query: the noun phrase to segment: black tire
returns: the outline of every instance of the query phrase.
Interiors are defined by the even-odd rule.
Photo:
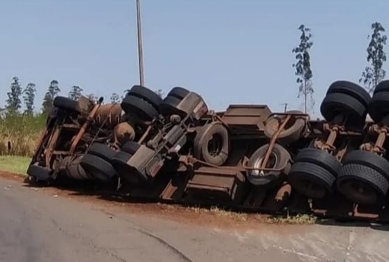
[[[305,148],[299,151],[299,152],[294,159],[294,163],[303,162],[312,163],[321,167],[325,169],[331,173],[334,177],[337,177],[339,171],[342,165],[341,164],[336,158],[325,151],[315,148]]]
[[[278,143],[285,145],[292,143],[300,139],[306,127],[306,121],[304,117],[293,117],[293,115],[286,125],[285,129],[280,132],[277,139]],[[281,123],[278,117],[273,117],[266,121],[264,132],[267,137],[270,138],[276,133]],[[300,111],[289,111],[285,113],[294,114],[292,113],[299,114],[304,114]]]
[[[181,99],[171,96],[167,96],[159,106],[159,110],[161,114],[165,116],[170,115],[176,114],[181,115],[185,113],[178,109],[177,108],[178,105],[181,101]]]
[[[333,93],[326,96],[321,104],[320,110],[322,114],[326,121],[330,122],[334,120],[337,115],[342,114],[347,117],[348,122],[358,126],[364,123],[367,115],[366,108],[364,105],[354,98],[348,95],[339,93]]]
[[[112,165],[119,175],[124,175],[129,173],[130,168],[127,164],[128,160],[132,157],[132,155],[124,151],[120,151],[116,153],[111,162],[112,164]]]
[[[121,148],[121,150],[132,155],[136,153],[136,152],[140,147],[141,145],[133,141],[129,141],[125,143]]]
[[[184,88],[180,87],[174,87],[167,95],[167,96],[171,96],[179,99],[180,100],[181,100],[187,96],[190,92],[190,91]]]
[[[87,173],[84,169],[80,164],[81,160],[82,160],[82,156],[80,156],[76,158],[70,157],[68,158],[73,158],[72,161],[68,162],[66,166],[66,170],[65,172],[68,177],[77,180],[91,180],[95,177],[91,176],[88,172]]]
[[[53,105],[54,106],[60,109],[71,112],[80,113],[79,108],[78,110],[78,105],[77,101],[68,98],[66,97],[58,96],[54,98]]]
[[[382,204],[385,200],[386,194],[389,187],[389,183],[385,177],[381,174],[375,170],[367,166],[362,165],[358,164],[347,164],[342,166],[336,184],[339,192],[347,198],[355,203],[364,204]],[[365,190],[361,190],[362,187]]]
[[[98,143],[94,143],[88,148],[87,153],[90,154],[97,156],[109,162],[111,161],[114,156],[117,152],[111,148],[104,144]]]
[[[348,95],[356,99],[366,107],[367,107],[371,98],[370,94],[362,87],[352,82],[346,81],[336,81],[331,84],[327,91],[326,95],[337,93]]]
[[[29,165],[29,166],[26,172],[29,176],[33,177],[35,181],[47,181],[49,180],[51,176],[52,170],[40,166],[34,165]]]
[[[97,156],[90,154],[85,154],[82,158],[80,162],[81,165],[84,169],[87,172],[92,176],[98,180],[103,181],[109,181],[113,178],[117,176],[117,174],[115,170],[110,163],[103,159]]]
[[[373,94],[373,96],[378,93],[383,92],[389,92],[389,80],[384,80],[380,82],[375,88]]]
[[[144,100],[138,97],[130,95],[127,95],[123,100],[121,104],[122,109],[128,114],[133,113],[137,114],[140,118],[147,121],[151,121],[159,115],[157,110],[150,104]]]
[[[56,107],[52,107],[50,110],[46,120],[46,125],[48,125],[53,121],[55,121],[58,117],[58,108]]]
[[[133,183],[138,183],[144,181],[145,181],[149,178],[144,176],[132,167],[127,164],[127,163],[133,155],[123,151],[119,151],[115,156],[112,161],[112,164],[117,173],[126,180]]]
[[[229,155],[230,149],[230,143],[229,134],[227,128],[218,122],[213,122],[202,127],[198,129],[198,131],[194,140],[194,156],[199,159],[203,160],[208,163],[219,166],[223,165],[226,161]],[[215,148],[210,148],[209,145],[210,141],[214,147]]]
[[[351,164],[357,164],[370,167],[376,171],[381,174],[389,181],[389,162],[384,158],[374,153],[366,151],[358,150],[353,150],[345,155],[344,159],[342,161],[344,165]]]
[[[282,174],[288,174],[290,167],[290,163],[291,157],[289,153],[285,148],[278,144],[274,144],[273,150],[268,162],[273,168],[278,169],[284,167],[286,168],[282,171],[270,171],[248,170],[246,173],[246,177],[250,184],[257,186],[268,186],[279,182],[280,178]],[[259,168],[266,153],[269,144],[267,144],[262,146],[253,153],[249,160],[247,164],[248,167],[252,167]]]
[[[371,118],[374,122],[379,123],[383,120],[385,116],[389,115],[389,92],[388,92],[383,91],[378,93],[374,94],[368,106],[368,112]]]
[[[157,110],[159,105],[163,100],[158,94],[151,90],[145,87],[138,85],[134,85],[127,94],[128,95],[130,95],[138,97],[144,100],[149,103]]]
[[[332,193],[332,187],[336,179],[334,175],[324,168],[320,166],[313,163],[305,162],[298,162],[293,164],[290,171],[288,175],[288,181],[294,190],[308,197],[315,199],[320,199],[331,193]]]

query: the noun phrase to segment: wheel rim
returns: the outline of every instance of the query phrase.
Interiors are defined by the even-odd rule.
[[[339,189],[341,192],[343,194],[348,198],[354,202],[359,203],[370,204],[375,203],[378,201],[379,197],[377,192],[373,187],[366,183],[366,182],[353,179],[349,179],[341,183]]]
[[[293,186],[296,190],[305,195],[312,198],[323,198],[326,194],[326,190],[324,186],[310,179],[306,178],[301,178],[301,179],[294,181]]]
[[[218,134],[214,134],[210,139],[207,144],[207,149],[210,155],[214,157],[215,156],[219,155],[222,149],[223,144],[223,140],[222,136]]]
[[[271,153],[265,167],[268,168],[274,168],[278,162],[278,158],[276,154],[273,152],[271,152]],[[251,176],[256,177],[263,177],[269,174],[269,171],[257,170],[252,170],[252,172],[250,172]],[[261,168],[261,167],[264,157],[261,157],[256,160],[253,165],[253,168]]]
[[[277,132],[285,118],[286,117],[281,117],[283,118],[278,119],[278,121],[274,121],[276,122],[272,125],[272,128],[271,128],[274,133]],[[292,116],[289,121],[288,120],[283,129],[283,131],[284,131],[290,128],[295,124],[296,120],[296,118]]]

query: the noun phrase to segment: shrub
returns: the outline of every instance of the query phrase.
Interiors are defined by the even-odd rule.
[[[0,155],[8,154],[22,156],[32,156],[39,136],[45,125],[46,121],[46,117],[40,114],[38,115],[7,115],[4,119],[0,119]]]

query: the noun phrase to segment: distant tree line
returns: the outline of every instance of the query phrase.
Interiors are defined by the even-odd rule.
[[[13,77],[9,92],[7,92],[7,97],[5,109],[6,109],[7,114],[16,114],[33,115],[34,112],[47,115],[53,103],[54,99],[61,91],[58,80],[52,80],[49,85],[43,99],[42,105],[40,106],[40,110],[36,110],[35,103],[36,93],[37,91],[35,83],[28,83],[25,88],[23,88],[17,76]],[[73,100],[77,100],[81,95],[83,95],[94,101],[98,101],[98,97],[93,93],[87,94],[83,94],[83,90],[80,86],[74,85],[68,94],[68,98]],[[113,92],[110,97],[110,103],[119,103],[125,97]],[[155,92],[161,96],[163,95],[162,90],[160,89]],[[24,105],[25,111],[21,112],[22,105]],[[130,89],[126,89],[123,93],[127,93]]]
[[[313,74],[311,67],[311,60],[310,51],[313,45],[311,28],[307,27],[303,24],[301,24],[298,29],[300,32],[300,40],[298,46],[292,49],[292,51],[295,55],[296,62],[291,65],[295,68],[296,81],[298,85],[298,98],[302,97],[304,100],[304,112],[307,113],[313,109],[315,102],[313,98],[314,89],[312,80]],[[382,24],[378,22],[374,22],[371,25],[372,34],[367,36],[369,41],[366,51],[367,51],[367,55],[366,59],[368,64],[365,68],[359,81],[370,93],[373,93],[375,88],[386,76],[386,72],[383,68],[386,58],[385,46],[386,46],[387,37],[385,33],[385,29]]]

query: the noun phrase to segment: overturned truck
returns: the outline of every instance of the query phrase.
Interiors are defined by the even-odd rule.
[[[310,116],[299,111],[274,113],[265,105],[230,105],[223,113],[209,110],[203,98],[198,94],[181,87],[174,87],[164,99],[144,86],[133,86],[120,104],[103,104],[102,98],[96,103],[82,97],[76,102],[60,96],[54,100],[53,109],[27,172],[31,183],[60,184],[64,180],[70,181],[81,180],[104,185],[128,197],[187,204],[215,205],[243,210],[276,213],[284,212],[313,214],[328,217],[387,221],[386,203],[389,186],[389,162],[386,154],[389,119],[389,81],[383,81],[376,88],[372,97],[359,85],[346,81],[336,81],[330,85],[320,107],[321,114],[325,120],[311,120]],[[368,113],[373,121],[365,120]]]

